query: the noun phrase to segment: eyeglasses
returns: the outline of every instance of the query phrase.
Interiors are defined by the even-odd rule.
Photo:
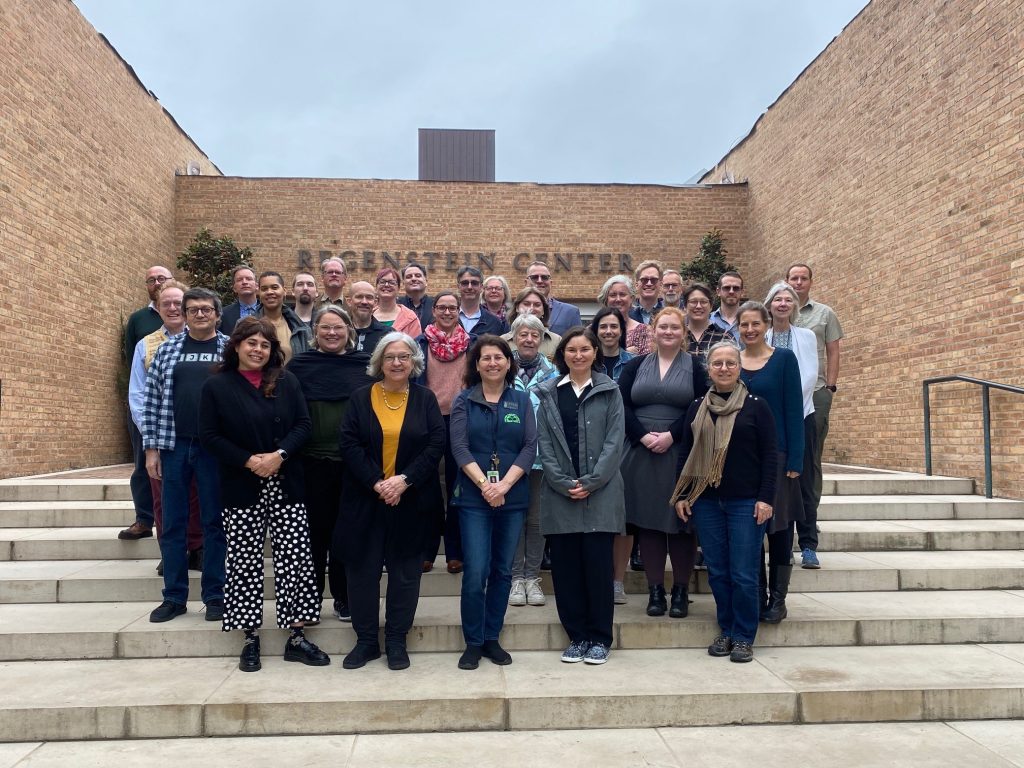
[[[397,281],[389,279],[383,279],[377,281],[377,286],[393,287],[397,287],[398,284]]]
[[[196,317],[210,315],[216,315],[216,308],[212,306],[194,306],[192,307],[188,307],[185,311],[188,316]]]
[[[499,285],[491,285],[487,286],[485,290],[490,291],[499,291],[504,292],[503,286]]]
[[[644,285],[655,285],[659,282],[660,278],[654,277],[642,277],[637,281]]]
[[[434,311],[440,313],[457,313],[459,308],[458,306],[442,305],[434,305]]]
[[[402,354],[390,354],[382,356],[385,363],[395,363],[393,362],[407,363],[412,359],[412,355],[408,353],[404,353]]]
[[[349,328],[345,325],[333,325],[329,326],[325,325],[321,325],[317,327],[318,332],[319,331],[330,334],[339,334],[347,330]]]
[[[737,368],[739,364],[733,360],[728,360],[722,361],[714,361],[709,364],[711,368],[720,370],[725,369],[732,370]]]
[[[687,306],[691,306],[696,307],[705,306],[705,307],[710,305],[710,301],[703,299],[691,299],[686,302]]]
[[[145,283],[148,285],[162,284],[172,278],[165,276],[158,276],[154,277],[150,277],[146,278]]]
[[[740,292],[743,290],[742,286],[733,286],[723,286],[719,287],[718,291],[729,292]]]
[[[480,281],[476,280],[463,280],[459,281],[459,285],[463,287],[475,287],[481,285]]]
[[[663,290],[668,291],[675,291],[681,289],[681,284],[671,283],[667,283],[663,282],[662,285]]]
[[[323,274],[328,277],[335,277],[340,276],[344,277],[346,273],[342,271],[333,270],[331,271],[325,271]]]
[[[550,275],[536,274],[534,275],[529,275],[527,278],[533,282],[548,282],[552,279]]]
[[[178,300],[179,301],[162,301],[158,304],[160,309],[171,309],[180,308],[182,305],[182,301]]]

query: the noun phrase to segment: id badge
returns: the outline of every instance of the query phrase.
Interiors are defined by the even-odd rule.
[[[486,473],[486,478],[488,483],[495,484],[499,482],[500,478],[499,472],[495,470],[491,470]]]

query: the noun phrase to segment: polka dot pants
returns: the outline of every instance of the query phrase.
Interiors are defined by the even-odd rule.
[[[248,508],[226,508],[223,519],[227,543],[226,564],[224,631],[259,628],[262,624],[264,568],[264,545],[268,527],[270,532],[274,569],[277,626],[285,628],[299,621],[314,621],[319,619],[320,609],[313,564],[305,505],[301,503],[286,503],[279,478],[262,478],[259,497],[255,505]]]

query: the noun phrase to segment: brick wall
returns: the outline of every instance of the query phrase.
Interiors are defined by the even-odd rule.
[[[810,261],[816,273],[813,294],[837,310],[845,329],[840,383],[826,457],[879,467],[923,468],[921,379],[930,376],[958,373],[1024,385],[1020,356],[1024,325],[1024,153],[1024,5],[1016,2],[935,2],[931,0],[874,0],[756,123],[754,130],[703,181],[718,181],[726,175],[749,182],[750,280],[756,296],[794,260]],[[933,400],[935,471],[982,478],[979,395],[978,391],[948,384]],[[1024,479],[1017,460],[1024,451],[1024,404],[1009,395],[993,395],[996,493],[1024,497]]]
[[[5,0],[0,6],[0,235],[3,268],[0,272],[0,374],[3,383],[0,409],[0,477],[127,461],[124,408],[116,394],[121,318],[147,301],[142,278],[149,264],[173,264],[174,172],[197,160],[204,174],[218,171],[68,0]]]
[[[202,226],[254,249],[256,267],[280,269],[289,283],[304,251],[317,266],[322,254],[345,255],[351,280],[367,278],[385,264],[384,251],[401,265],[412,257],[425,262],[434,254],[429,290],[455,286],[455,269],[468,259],[473,264],[494,254],[494,272],[507,276],[514,290],[523,285],[525,269],[536,254],[547,254],[557,295],[565,299],[594,301],[602,282],[620,270],[620,255],[629,255],[634,266],[644,259],[657,259],[676,268],[697,254],[702,235],[715,226],[723,229],[731,259],[743,264],[746,251],[746,190],[743,185],[709,188],[626,185],[558,185],[321,179],[256,179],[221,177],[179,177],[175,245],[180,251]]]

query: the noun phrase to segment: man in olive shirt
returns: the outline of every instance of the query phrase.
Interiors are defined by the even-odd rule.
[[[834,311],[827,305],[811,300],[809,295],[812,284],[812,270],[807,264],[795,263],[789,267],[786,273],[786,281],[796,292],[801,306],[795,324],[813,331],[817,341],[818,363],[818,377],[813,395],[817,436],[812,470],[813,508],[805,510],[805,521],[796,523],[804,568],[820,568],[816,552],[818,542],[817,531],[817,512],[822,490],[822,457],[824,444],[829,430],[829,418],[833,397],[836,391],[840,360],[840,341],[843,336],[841,325]]]

